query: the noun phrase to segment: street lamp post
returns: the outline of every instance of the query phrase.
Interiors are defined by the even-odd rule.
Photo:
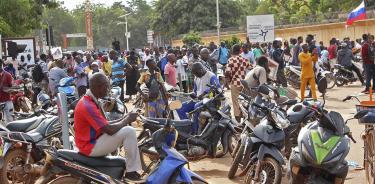
[[[220,27],[219,12],[219,0],[216,0],[216,4],[217,16],[217,30],[218,42],[218,46],[220,43]]]
[[[127,16],[131,14],[132,13],[128,13],[126,14],[125,14],[119,17],[119,18],[123,18],[124,16],[125,20],[125,29],[126,43],[126,50],[129,51],[129,46],[128,37],[129,39],[128,34],[128,25]],[[118,23],[120,24],[123,22]]]

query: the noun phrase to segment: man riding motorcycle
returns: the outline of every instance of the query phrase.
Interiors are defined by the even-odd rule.
[[[360,71],[352,62],[352,60],[355,60],[355,58],[352,52],[349,48],[347,44],[347,43],[343,42],[342,45],[341,43],[342,49],[338,51],[338,55],[337,59],[338,63],[339,64],[350,70],[355,72],[359,78],[363,86],[364,84],[364,80]]]
[[[75,142],[80,153],[86,156],[97,157],[104,156],[118,149],[118,147],[123,145],[126,151],[127,163],[127,173],[125,174],[125,178],[130,181],[140,181],[140,176],[137,171],[141,170],[141,165],[139,151],[137,146],[136,129],[126,125],[136,120],[137,113],[129,113],[126,118],[118,120],[114,122],[107,122],[104,111],[98,101],[98,99],[106,96],[110,88],[110,83],[107,77],[101,73],[96,73],[89,79],[89,84],[90,88],[86,94],[79,101],[75,109],[74,121],[75,137]]]
[[[201,63],[197,62],[192,65],[192,72],[195,77],[196,77],[194,81],[194,93],[191,94],[191,97],[194,98],[203,99],[203,97],[209,93],[210,89],[207,85],[215,86],[216,88],[220,88],[220,84],[218,79],[215,74],[209,71],[206,71]],[[181,120],[182,119],[189,119],[187,115],[187,113],[201,106],[203,102],[195,102],[191,101],[189,102],[185,102],[182,104],[182,108],[178,109],[177,112]],[[192,134],[196,134],[198,133],[199,125],[199,121],[198,119],[199,115],[199,111],[194,114],[193,123],[193,127]]]

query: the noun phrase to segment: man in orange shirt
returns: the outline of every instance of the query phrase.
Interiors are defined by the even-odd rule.
[[[317,100],[316,89],[315,77],[314,72],[314,66],[318,59],[316,48],[311,55],[311,53],[309,53],[309,48],[307,44],[303,44],[305,45],[302,45],[303,52],[299,54],[299,59],[301,66],[301,85],[300,89],[301,91],[301,101],[303,101],[305,96],[305,91],[307,84],[309,84],[311,88],[311,92],[313,100]]]

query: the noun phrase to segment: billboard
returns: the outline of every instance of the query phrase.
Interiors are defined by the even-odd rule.
[[[4,42],[9,41],[17,43],[17,45],[26,45],[24,52],[18,54],[17,56],[17,60],[20,60],[20,58],[22,55],[25,57],[25,61],[29,53],[31,55],[31,59],[32,63],[35,62],[35,58],[37,53],[36,54],[36,50],[35,39],[33,38],[6,38],[2,40]],[[5,48],[5,52],[7,53],[6,48]],[[5,47],[8,45],[6,44],[5,44]]]
[[[253,16],[247,16],[247,35],[249,38],[251,42],[271,42],[273,41],[275,36],[274,33],[274,15],[257,15]]]

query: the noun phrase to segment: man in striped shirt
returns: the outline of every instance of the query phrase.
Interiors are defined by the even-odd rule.
[[[111,73],[112,84],[120,87],[121,89],[121,93],[120,100],[123,101],[124,101],[124,92],[125,74],[125,68],[132,68],[131,65],[126,62],[123,58],[119,58],[118,54],[115,50],[111,50],[109,54],[110,59],[113,61],[112,66],[112,75]]]

